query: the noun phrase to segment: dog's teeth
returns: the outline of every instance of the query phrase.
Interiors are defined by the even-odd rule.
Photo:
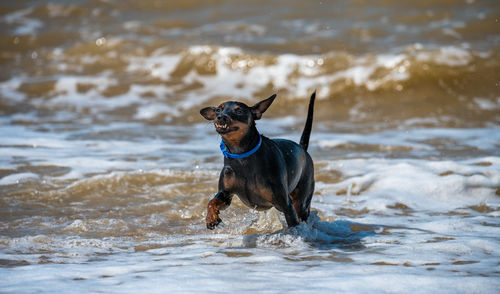
[[[215,127],[218,128],[228,128],[228,125],[227,124],[223,124],[215,123]]]
[[[218,128],[227,128],[228,127],[227,124],[221,124],[215,123],[215,126]]]

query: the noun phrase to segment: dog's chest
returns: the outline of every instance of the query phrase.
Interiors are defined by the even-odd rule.
[[[243,170],[239,169],[234,171],[234,183],[237,184],[233,186],[232,192],[237,195],[244,204],[250,207],[258,210],[263,209],[267,209],[273,206],[273,200],[274,196],[273,191],[269,185],[269,179],[264,178],[260,172],[255,168],[247,168]]]

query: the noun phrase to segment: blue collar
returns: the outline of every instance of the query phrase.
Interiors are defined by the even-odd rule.
[[[255,153],[255,152],[259,150],[260,147],[262,142],[262,138],[259,133],[259,141],[257,145],[254,148],[247,152],[238,154],[229,153],[226,148],[223,141],[221,139],[220,148],[225,157],[229,159],[229,158],[236,159],[240,159],[248,157]]]

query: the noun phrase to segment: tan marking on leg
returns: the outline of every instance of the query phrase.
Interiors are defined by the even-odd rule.
[[[257,186],[257,192],[261,197],[262,198],[266,200],[267,202],[272,203],[273,197],[273,192],[269,189],[265,187],[258,185]]]
[[[211,200],[210,200],[208,204],[207,211],[206,220],[207,228],[212,229],[216,227],[221,221],[220,217],[219,216],[219,208],[221,208],[225,205],[222,200],[215,198]]]
[[[289,196],[291,199],[293,203],[293,205],[297,214],[298,218],[303,221],[301,214],[300,203],[298,199],[298,188],[297,188],[293,190]]]

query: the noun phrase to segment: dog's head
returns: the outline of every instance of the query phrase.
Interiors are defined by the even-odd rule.
[[[225,102],[216,107],[206,107],[200,110],[200,114],[206,119],[214,122],[215,129],[220,135],[229,140],[234,141],[240,141],[247,132],[250,127],[254,125],[254,121],[260,119],[262,115],[274,101],[276,94],[275,94],[270,97],[257,103],[254,106],[250,107],[243,103],[232,101]]]

